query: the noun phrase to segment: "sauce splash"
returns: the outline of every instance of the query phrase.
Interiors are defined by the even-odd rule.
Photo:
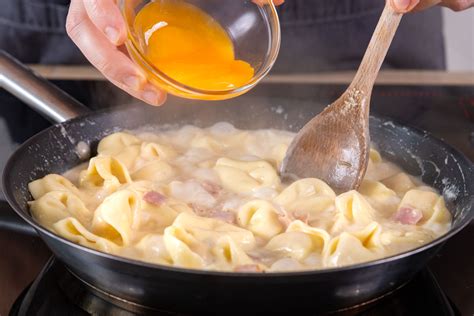
[[[151,64],[175,80],[190,87],[205,90],[225,90],[238,88],[249,82],[254,74],[254,69],[246,62],[235,59],[232,40],[220,24],[205,12],[194,6],[184,2],[168,0],[152,2],[142,8],[135,18],[134,23],[135,30],[141,32],[146,45],[145,56]]]

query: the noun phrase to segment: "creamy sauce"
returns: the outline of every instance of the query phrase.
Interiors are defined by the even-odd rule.
[[[442,197],[434,190],[391,163],[383,160],[376,150],[372,150],[367,174],[359,190],[336,195],[330,187],[318,179],[298,179],[289,185],[280,181],[277,171],[294,134],[285,131],[271,130],[246,131],[237,129],[227,123],[220,123],[205,129],[187,125],[179,129],[156,133],[115,133],[103,139],[99,144],[97,156],[62,175],[50,175],[32,182],[29,187],[34,199],[30,204],[33,215],[42,225],[60,235],[80,244],[109,253],[154,263],[197,269],[251,272],[320,269],[347,265],[373,260],[416,248],[446,233],[451,226],[451,217]]]

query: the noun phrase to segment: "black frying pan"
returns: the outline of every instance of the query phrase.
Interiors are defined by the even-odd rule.
[[[213,106],[206,106],[183,100],[158,108],[140,105],[85,114],[84,107],[58,91],[49,87],[41,79],[35,78],[4,54],[0,54],[0,81],[4,87],[59,123],[37,134],[22,145],[12,156],[6,166],[3,177],[4,190],[9,203],[22,218],[34,227],[53,252],[74,274],[106,295],[113,295],[134,303],[150,307],[150,314],[157,310],[171,310],[180,312],[251,313],[258,311],[296,312],[310,310],[316,313],[338,310],[376,298],[404,284],[430,260],[445,242],[470,222],[474,213],[474,169],[472,163],[448,145],[424,132],[404,127],[385,119],[371,117],[371,138],[384,157],[396,163],[412,174],[420,175],[425,182],[442,192],[453,214],[453,226],[448,234],[428,244],[408,252],[376,261],[340,268],[303,272],[267,274],[226,273],[190,270],[150,264],[102,253],[73,243],[41,227],[30,215],[27,204],[32,198],[27,189],[28,183],[49,173],[61,173],[82,162],[75,149],[78,141],[86,141],[94,149],[100,139],[114,131],[152,126],[192,124],[205,127],[219,121],[229,121],[238,127],[247,129],[270,128],[297,130],[318,111],[311,104],[302,102],[272,104],[271,96],[264,100],[243,97]],[[277,111],[271,105],[280,106]],[[77,115],[81,116],[64,121]]]

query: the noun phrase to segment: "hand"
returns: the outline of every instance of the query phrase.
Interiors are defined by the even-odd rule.
[[[252,2],[256,3],[258,5],[263,5],[268,1],[264,0],[252,0]],[[277,6],[283,4],[285,0],[272,0],[275,5]]]
[[[403,13],[419,11],[426,9],[435,5],[439,5],[450,8],[455,11],[461,11],[469,8],[474,6],[474,0],[388,0],[396,12]]]
[[[67,17],[66,28],[68,35],[79,48],[88,60],[110,81],[117,86],[131,95],[149,104],[157,106],[162,104],[166,99],[166,93],[149,83],[140,68],[134,64],[126,52],[123,45],[127,37],[125,22],[114,0],[72,0]]]

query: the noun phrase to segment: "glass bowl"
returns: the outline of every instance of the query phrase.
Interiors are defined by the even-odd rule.
[[[280,26],[277,12],[272,0],[154,0],[171,2],[176,1],[188,3],[197,7],[215,19],[228,34],[233,43],[235,58],[249,63],[254,68],[254,75],[245,85],[226,90],[204,90],[188,86],[173,79],[148,61],[145,55],[144,33],[134,29],[134,23],[135,17],[142,8],[152,1],[127,0],[120,0],[119,5],[126,22],[128,35],[126,46],[130,56],[145,72],[150,82],[160,88],[174,95],[186,98],[208,100],[222,100],[238,96],[250,90],[269,72],[277,57],[280,46]]]

